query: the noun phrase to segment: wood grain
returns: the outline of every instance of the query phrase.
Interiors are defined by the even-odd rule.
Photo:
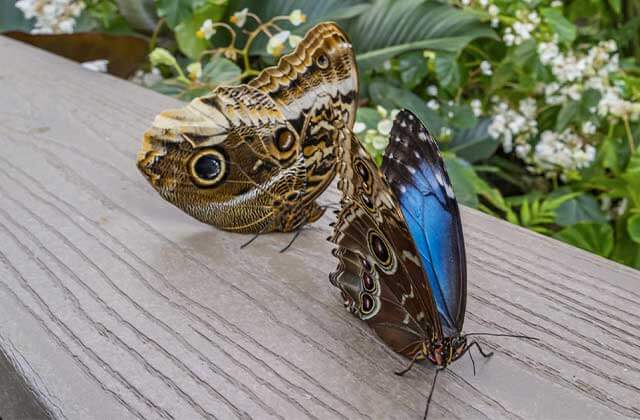
[[[249,238],[219,231],[195,221],[162,200],[136,171],[134,162],[141,135],[158,111],[178,105],[176,101],[126,82],[85,70],[75,63],[0,37],[0,225],[0,349],[51,417],[75,419],[106,418],[215,418],[420,419],[434,370],[420,365],[402,379],[392,374],[407,362],[387,349],[364,324],[346,312],[327,277],[336,264],[327,242],[329,215],[307,229],[285,255],[278,252],[291,238],[285,234],[266,235],[244,250],[238,248]],[[470,286],[465,331],[527,334],[541,338],[538,342],[486,337],[482,342],[497,353],[488,361],[475,359],[479,371],[474,377],[468,357],[440,376],[434,396],[432,418],[640,418],[640,273],[465,208],[463,216],[467,242]],[[338,199],[333,189],[322,198],[328,202]]]

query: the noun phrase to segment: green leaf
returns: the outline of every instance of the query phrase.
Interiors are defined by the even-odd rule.
[[[505,60],[498,65],[494,72],[493,76],[491,80],[491,91],[495,91],[501,88],[507,84],[515,75],[515,66],[510,60]]]
[[[565,202],[558,207],[555,212],[556,216],[555,219],[556,224],[563,226],[569,226],[581,222],[586,221],[603,223],[607,223],[607,218],[600,208],[597,199],[590,194],[585,193],[581,195]]]
[[[407,51],[428,49],[458,53],[470,42],[480,37],[496,38],[495,32],[485,23],[480,22],[476,16],[439,1],[411,0],[375,0],[364,12],[350,23],[346,28],[354,45],[361,70],[381,65],[385,60]]]
[[[180,23],[175,28],[176,40],[179,48],[185,55],[193,60],[197,60],[200,54],[210,46],[208,40],[197,38],[196,33],[206,19],[218,20],[224,12],[224,7],[213,3],[208,3],[203,7],[198,9],[191,17]]]
[[[486,159],[493,155],[499,146],[499,142],[488,134],[488,128],[491,123],[491,118],[483,118],[472,128],[468,129],[458,130],[455,133],[452,141],[448,150],[455,152],[457,156],[462,158],[471,163]]]
[[[435,71],[441,84],[446,87],[452,92],[456,90],[460,84],[461,80],[460,68],[457,59],[457,54],[449,52],[436,53],[435,66]]]
[[[119,11],[132,28],[144,32],[151,33],[157,25],[158,18],[156,14],[156,8],[154,0],[116,0]]]
[[[615,13],[620,14],[622,9],[621,0],[608,0],[608,2],[611,7],[615,12]]]
[[[472,207],[477,207],[479,203],[477,195],[477,191],[475,183],[478,176],[474,171],[472,166],[463,160],[452,156],[445,155],[444,159],[448,174],[450,178],[454,192],[459,203]]]
[[[613,229],[610,225],[605,223],[585,222],[581,222],[574,225],[567,227],[554,235],[554,237],[570,244],[605,257],[609,256],[613,250],[614,244],[614,234]]]
[[[365,124],[367,128],[374,129],[382,118],[376,109],[364,107],[359,107],[357,111],[356,120]]]
[[[193,11],[192,0],[156,0],[157,10],[159,16],[165,19],[168,25],[173,29],[181,22],[191,17]]]
[[[568,44],[572,43],[575,39],[577,35],[577,31],[575,25],[565,18],[560,8],[544,8],[540,10],[546,22],[549,25],[553,32],[557,34],[560,41]]]
[[[470,106],[466,104],[458,106],[457,105],[450,108],[451,112],[453,112],[453,116],[450,120],[451,125],[456,128],[465,129],[470,129],[476,126],[477,120]]]
[[[640,269],[640,244],[632,239],[629,234],[628,222],[630,218],[622,217],[616,221],[616,241],[611,258],[619,262],[635,268]]]
[[[414,51],[401,55],[398,59],[398,68],[400,75],[400,79],[404,87],[411,90],[421,83],[428,74],[428,69],[426,61],[421,51]]]
[[[631,239],[635,242],[640,244],[640,214],[636,214],[632,216],[627,220],[627,231]]]
[[[428,129],[432,133],[437,136],[443,125],[443,121],[437,113],[427,107],[423,99],[411,92],[394,86],[382,79],[373,79],[369,86],[369,93],[370,97],[374,103],[382,106],[389,110],[406,108],[415,113]]]
[[[217,85],[222,84],[227,84],[239,81],[239,77],[241,74],[241,69],[233,62],[225,58],[218,56],[216,56],[204,66],[202,76],[203,80],[209,83]]]
[[[0,4],[0,32],[13,31],[21,31],[28,32],[33,28],[34,18],[27,20],[21,10],[15,7],[15,1],[2,1]]]
[[[569,101],[564,103],[558,115],[556,126],[556,131],[560,132],[564,131],[567,126],[575,119],[578,114],[579,110],[579,102],[575,101]]]

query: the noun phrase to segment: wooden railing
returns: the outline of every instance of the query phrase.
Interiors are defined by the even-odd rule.
[[[434,370],[422,364],[402,378],[392,374],[407,363],[381,343],[366,325],[347,313],[327,276],[336,266],[328,241],[330,215],[306,228],[290,250],[283,254],[278,252],[291,238],[285,234],[264,235],[244,250],[239,248],[249,237],[226,233],[195,221],[161,199],[135,169],[135,156],[142,134],[158,111],[178,105],[177,101],[110,76],[92,73],[69,61],[0,36],[0,351],[7,367],[49,417],[74,419],[175,418],[288,418],[348,419],[421,418]],[[463,217],[468,252],[469,292],[465,332],[523,333],[540,338],[538,342],[492,337],[481,341],[497,353],[488,362],[476,357],[477,375],[473,376],[470,359],[464,357],[439,377],[429,418],[604,418],[640,417],[640,273],[466,208]],[[20,409],[0,400],[0,417],[17,418]],[[335,201],[338,194],[331,189],[322,200]],[[19,391],[4,390],[5,401]]]

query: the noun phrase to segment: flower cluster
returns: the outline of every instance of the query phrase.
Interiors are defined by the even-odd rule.
[[[493,107],[494,115],[491,123],[488,128],[488,132],[491,137],[498,139],[502,142],[503,149],[506,153],[510,153],[515,150],[516,155],[523,159],[527,157],[531,149],[529,139],[538,133],[538,124],[536,119],[537,107],[535,99],[531,98],[527,98],[519,102],[518,110],[512,109],[507,102],[499,102]]]
[[[81,0],[18,0],[14,5],[21,10],[27,19],[36,18],[34,27],[30,33],[39,34],[72,33],[74,29],[77,18],[85,8],[85,3]]]
[[[388,138],[392,128],[393,122],[399,110],[395,109],[389,111],[381,106],[377,106],[376,110],[381,118],[378,122],[375,129],[371,128],[367,129],[367,126],[361,122],[356,122],[354,125],[354,133],[358,134],[365,133],[361,138],[366,148],[370,150],[375,155],[382,153],[386,148],[388,144]]]
[[[283,52],[287,41],[290,47],[295,48],[302,40],[301,36],[293,35],[289,30],[283,30],[273,23],[280,20],[286,20],[294,26],[299,26],[306,21],[307,17],[300,9],[295,9],[287,16],[273,18],[271,21],[261,25],[258,33],[263,31],[270,36],[266,48],[268,53],[276,57],[280,56]],[[231,30],[230,27],[222,23],[215,23],[210,19],[206,19],[196,33],[197,38],[209,40],[216,32],[216,27],[224,27]],[[243,28],[247,22],[248,17],[253,18],[257,23],[261,23],[260,19],[255,15],[250,12],[248,7],[234,13],[230,18],[230,22],[239,28]],[[230,48],[226,50],[225,55],[230,59],[234,59],[235,55]],[[273,35],[267,30],[271,27],[278,29],[277,33]]]
[[[557,37],[548,42],[539,43],[538,50],[539,56],[542,63],[549,66],[556,81],[546,85],[544,89],[545,101],[551,105],[561,104],[569,100],[580,100],[584,91],[590,89],[598,91],[601,96],[597,109],[599,116],[605,117],[637,119],[640,114],[640,104],[628,101],[623,98],[623,92],[621,87],[612,83],[611,75],[619,71],[619,57],[616,44],[614,40],[602,41],[585,52],[579,51],[570,51],[562,53],[557,43]]]
[[[595,159],[596,149],[591,145],[586,143],[583,138],[578,135],[571,129],[567,129],[559,134],[552,131],[544,131],[540,137],[540,141],[536,144],[533,159],[538,169],[544,171],[548,174],[552,174],[557,170],[563,173],[580,169],[590,166]]]

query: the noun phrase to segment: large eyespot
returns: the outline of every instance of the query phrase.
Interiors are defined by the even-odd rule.
[[[354,166],[355,170],[357,173],[361,178],[363,182],[368,183],[370,179],[370,172],[366,165],[362,160],[359,159],[355,161]]]
[[[362,276],[362,283],[364,290],[371,292],[371,291],[375,290],[376,286],[374,278],[368,273],[363,271]]]
[[[288,128],[284,127],[277,130],[274,137],[275,145],[277,149],[281,152],[287,152],[291,150],[295,144],[296,140],[295,136]]]
[[[389,247],[386,240],[384,239],[374,231],[370,231],[368,235],[368,244],[370,252],[374,255],[377,261],[383,269],[389,270],[393,268],[393,264],[394,260]]]
[[[316,58],[316,65],[321,69],[326,69],[329,65],[329,59],[325,53],[320,53]]]
[[[373,310],[375,305],[374,304],[374,299],[371,295],[367,293],[363,293],[361,296],[361,312],[365,315],[366,315],[370,314]]]
[[[223,152],[214,148],[208,148],[200,151],[194,154],[190,159],[188,163],[190,177],[194,183],[200,187],[207,188],[214,187],[224,180],[227,174],[227,159]]]

